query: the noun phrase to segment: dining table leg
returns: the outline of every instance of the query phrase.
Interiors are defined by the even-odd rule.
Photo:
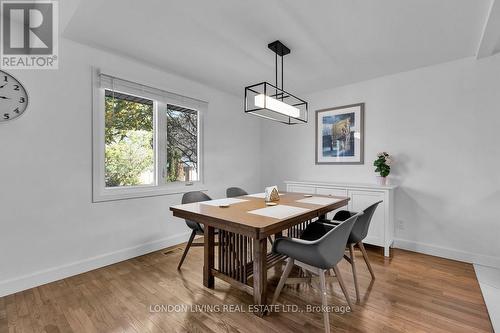
[[[214,254],[215,242],[215,230],[213,226],[204,225],[204,259],[203,278],[203,282],[204,286],[210,288],[214,288],[214,277],[212,271],[214,267],[214,258],[215,252]]]
[[[262,306],[267,305],[267,237],[262,239],[253,239],[253,282],[254,304],[258,306]],[[261,312],[257,314],[262,315],[265,313]]]

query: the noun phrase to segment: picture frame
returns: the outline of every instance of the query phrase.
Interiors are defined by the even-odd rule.
[[[364,119],[365,103],[353,104],[318,110],[315,113],[315,161],[316,165],[327,164],[340,164],[349,165],[364,164]]]

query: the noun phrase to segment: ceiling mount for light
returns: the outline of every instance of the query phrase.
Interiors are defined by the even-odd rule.
[[[283,57],[291,52],[290,49],[278,40],[268,44],[268,48],[272,50],[275,54],[275,86],[267,82],[263,82],[245,87],[245,112],[250,114],[291,125],[294,124],[307,123],[308,111],[308,103],[305,101],[287,92],[283,88]],[[278,86],[278,56],[281,56],[281,87]]]

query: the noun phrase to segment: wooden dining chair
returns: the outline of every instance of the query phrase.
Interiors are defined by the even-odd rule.
[[[185,220],[186,224],[192,231],[189,239],[177,268],[179,271],[182,265],[191,246],[204,246],[204,243],[193,243],[194,239],[196,235],[204,235],[204,230],[202,225],[196,222],[188,220]],[[182,200],[182,204],[212,200],[208,195],[200,191],[191,191],[193,192],[188,192],[183,195]]]
[[[357,302],[360,302],[359,288],[357,276],[357,272],[355,262],[355,257],[354,252],[356,244],[360,250],[372,278],[375,279],[375,275],[372,268],[365,248],[362,241],[366,238],[372,218],[377,207],[383,201],[378,201],[363,210],[363,215],[359,217],[353,227],[348,239],[347,246],[350,256],[344,255],[344,258],[351,264],[356,295]],[[332,220],[322,220],[322,223],[336,225],[356,214],[357,213],[344,210],[341,210],[336,213]],[[316,235],[318,238],[320,235]]]
[[[337,226],[319,222],[312,223],[318,228],[317,232],[323,231],[323,236],[315,240],[311,240],[283,237],[276,239],[273,245],[273,253],[282,254],[288,256],[287,263],[274,294],[272,304],[275,304],[285,283],[289,283],[294,284],[311,281],[311,277],[299,278],[294,278],[287,281],[294,264],[309,272],[319,276],[323,308],[327,308],[326,273],[333,268],[336,277],[345,296],[348,304],[352,310],[352,305],[337,264],[342,260],[349,235],[356,221],[363,213],[359,213],[352,216]],[[323,311],[325,332],[330,332],[329,315],[327,311]]]

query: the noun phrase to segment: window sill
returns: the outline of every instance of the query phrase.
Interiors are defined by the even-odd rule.
[[[182,194],[193,191],[208,191],[202,182],[194,182],[193,185],[157,186],[145,186],[114,188],[107,188],[100,191],[94,191],[92,202],[94,203],[110,201],[123,200],[158,196]]]

